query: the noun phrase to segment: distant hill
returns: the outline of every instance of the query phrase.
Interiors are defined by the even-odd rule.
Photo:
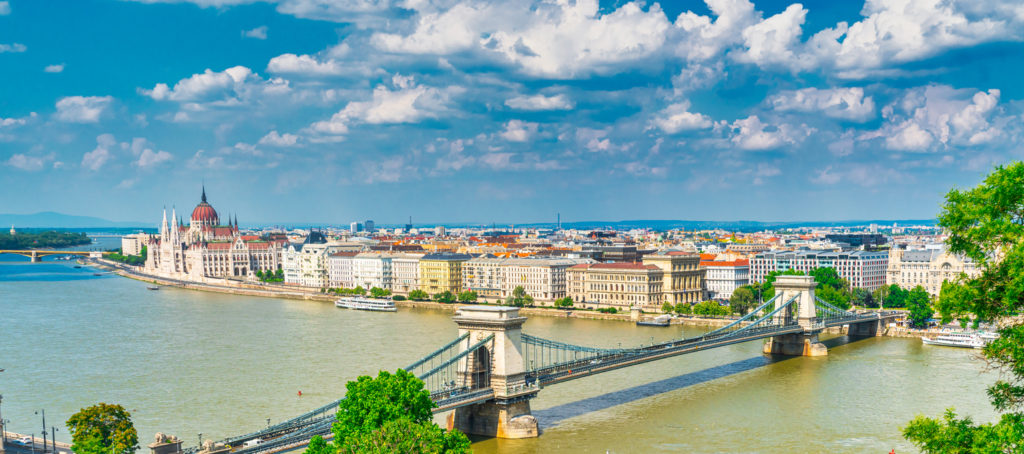
[[[926,220],[859,220],[837,221],[775,222],[749,221],[744,220],[738,221],[664,220],[637,220],[562,222],[562,228],[587,230],[588,229],[610,228],[618,230],[627,230],[637,228],[648,228],[654,230],[684,229],[689,230],[720,229],[744,232],[754,232],[769,229],[780,229],[802,227],[843,227],[866,226],[870,224],[876,224],[881,228],[891,227],[894,223],[904,227],[914,225],[932,226],[936,224],[935,218]],[[552,228],[557,225],[553,223],[536,223],[534,224],[516,224],[516,227],[529,227]]]
[[[79,228],[102,227],[135,227],[146,226],[148,223],[138,222],[118,222],[95,217],[70,215],[54,212],[40,212],[32,214],[0,214],[0,228],[6,229],[13,225],[15,229],[22,228]]]

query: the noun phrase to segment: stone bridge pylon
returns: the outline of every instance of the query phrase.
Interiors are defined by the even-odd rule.
[[[448,429],[456,428],[465,433],[502,438],[530,438],[539,436],[537,420],[531,414],[529,400],[537,395],[538,388],[528,385],[525,378],[526,372],[523,355],[521,329],[527,318],[520,316],[517,307],[467,306],[460,308],[454,319],[458,326],[460,336],[469,333],[469,344],[474,344],[492,335],[494,340],[465,357],[460,365],[459,385],[467,385],[471,388],[490,387],[494,392],[494,399],[484,402],[455,409],[448,417]]]

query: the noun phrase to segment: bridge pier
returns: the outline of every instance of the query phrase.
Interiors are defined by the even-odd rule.
[[[30,257],[30,262],[33,263],[37,263],[41,261],[41,258],[36,251],[32,251]]]
[[[818,336],[821,330],[818,322],[814,291],[816,284],[811,276],[799,276],[781,275],[776,278],[774,286],[779,302],[785,302],[795,297],[794,303],[775,316],[781,321],[792,320],[795,316],[797,323],[805,330],[801,332],[776,336],[767,340],[763,349],[764,354],[773,354],[793,356],[824,356],[828,354],[826,346],[819,342]]]
[[[877,320],[871,320],[863,322],[849,324],[847,335],[858,336],[876,337],[884,335],[885,329],[885,320],[881,318]]]
[[[790,356],[825,356],[828,354],[827,347],[823,344],[819,342],[818,333],[793,333],[770,338],[764,343],[763,353]]]
[[[493,342],[466,357],[460,370],[466,371],[459,381],[474,388],[489,387],[493,389],[495,398],[489,401],[455,409],[448,417],[448,430],[457,429],[468,434],[505,438],[530,438],[539,436],[539,429],[536,418],[531,415],[529,400],[536,396],[537,389],[525,386],[525,368],[522,352],[521,328],[527,317],[519,317],[518,307],[467,306],[460,308],[454,319],[458,326],[460,336],[469,332],[470,345],[493,334]]]

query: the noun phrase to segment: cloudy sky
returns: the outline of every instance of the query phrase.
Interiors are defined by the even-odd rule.
[[[202,181],[219,212],[238,212],[241,222],[405,222],[524,222],[553,220],[558,211],[564,221],[636,219],[809,220],[932,218],[950,187],[975,185],[993,166],[1021,158],[1024,47],[1024,4],[1011,0],[894,0],[785,2],[733,0],[654,2],[427,0],[225,0],[59,1],[7,0],[0,5],[0,213],[28,213],[47,210],[125,220],[157,220],[163,205],[187,211],[197,202]]]

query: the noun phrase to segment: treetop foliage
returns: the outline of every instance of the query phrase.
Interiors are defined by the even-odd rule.
[[[139,449],[137,432],[133,425],[129,412],[120,405],[101,403],[81,409],[67,420],[66,425],[72,438],[72,451],[78,454],[132,454]]]

